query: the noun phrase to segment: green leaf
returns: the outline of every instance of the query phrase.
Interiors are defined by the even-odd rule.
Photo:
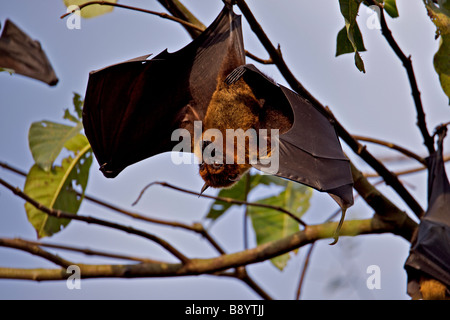
[[[90,5],[82,9],[80,13],[81,17],[86,18],[90,18],[105,14],[110,12],[113,11],[113,6],[94,4],[95,5]],[[72,5],[80,6],[80,5],[91,1],[89,0],[63,0],[64,4],[68,7]],[[110,0],[107,2],[116,3],[117,3],[117,0]]]
[[[71,121],[77,124],[81,122],[82,120],[82,111],[84,102],[79,94],[74,92],[73,101],[74,111],[75,109],[75,115],[72,115],[69,109],[65,109],[63,118]]]
[[[44,170],[48,172],[51,168],[53,163],[67,142],[71,139],[78,135],[83,126],[79,122],[75,127],[48,121],[40,121],[32,124],[29,131],[28,139],[31,152],[36,164]]]
[[[65,211],[76,214],[83,198],[79,197],[74,190],[74,186],[80,187],[83,196],[86,188],[89,174],[89,169],[92,163],[92,153],[89,144],[86,144],[82,150],[73,158],[70,156],[63,160],[61,166],[55,166],[49,171],[45,171],[39,166],[35,164],[30,170],[25,183],[24,192],[31,197],[43,205],[52,209]],[[26,202],[25,209],[27,213],[28,219],[35,229],[39,238],[50,236],[58,232],[68,225],[71,220],[65,219],[61,219],[50,216]]]
[[[345,20],[345,28],[347,36],[347,40],[345,40],[345,34],[342,30],[338,33],[336,51],[336,56],[341,55],[339,54],[354,52],[355,54],[355,64],[359,71],[365,72],[364,64],[358,52],[366,51],[361,33],[356,21],[358,14],[359,7],[362,1],[363,0],[339,0],[341,14],[342,14]],[[350,50],[349,43],[350,43],[353,50]]]
[[[448,98],[450,98],[450,63],[449,59],[450,53],[450,35],[448,34],[442,36],[439,48],[434,57],[434,66],[437,73],[438,73],[441,86]],[[450,99],[449,104],[450,106]]]
[[[384,3],[384,9],[392,18],[396,18],[399,17],[398,9],[397,8],[396,4],[396,0],[385,0]]]
[[[246,177],[244,177],[236,183],[232,188],[226,189],[221,189],[217,196],[225,198],[231,198],[237,200],[244,201],[245,197]],[[229,209],[234,204],[216,200],[211,206],[209,211],[207,215],[207,218],[215,220],[217,219]]]
[[[360,55],[359,56],[359,52],[356,51],[355,54],[355,64],[360,71],[364,73],[365,73],[365,69],[363,61]]]
[[[450,56],[450,6],[449,1],[445,2],[439,2],[440,6],[436,6],[432,1],[424,0],[428,13],[431,19],[436,26],[436,37],[441,36],[439,48],[433,59],[434,67],[439,77],[442,89],[450,100],[450,61],[448,57]]]
[[[299,231],[299,226],[297,222],[287,215],[273,209],[249,206],[248,211],[256,236],[256,240],[258,245],[277,240]],[[300,218],[309,208],[309,201],[312,194],[311,189],[303,185],[289,181],[285,189],[277,195],[262,200],[256,201],[258,203],[281,207],[289,211]],[[278,269],[282,270],[286,265],[289,259],[289,254],[285,254],[274,258],[270,260]]]
[[[337,38],[336,57],[343,54],[355,52],[353,45],[349,39],[347,33],[347,28],[343,27],[339,32]],[[366,51],[363,41],[362,37],[361,32],[357,24],[356,23],[353,27],[352,33],[354,37],[355,42],[357,51]]]

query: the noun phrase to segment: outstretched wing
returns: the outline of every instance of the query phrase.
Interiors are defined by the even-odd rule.
[[[241,78],[249,85],[256,97],[263,102],[262,107],[280,110],[292,118],[292,126],[288,128],[278,128],[285,133],[279,135],[279,164],[277,172],[270,172],[267,167],[258,163],[254,167],[262,171],[273,173],[278,176],[305,184],[318,190],[327,192],[335,199],[342,208],[347,208],[353,204],[352,186],[353,182],[349,161],[343,152],[334,127],[323,114],[316,109],[310,102],[287,88],[277,84],[262,73],[254,65],[245,65],[237,68],[226,78],[226,82],[230,84]]]
[[[244,64],[245,58],[241,26],[241,17],[233,13],[231,5],[227,4],[212,24],[201,34],[183,49],[173,53],[164,51],[150,60],[142,57],[121,63],[90,73],[83,111],[83,121],[85,132],[104,175],[111,178],[116,176],[127,166],[157,154],[170,151],[177,142],[171,141],[171,134],[175,129],[182,128],[193,130],[193,122],[204,118],[209,103],[219,81],[221,81],[237,66]]]

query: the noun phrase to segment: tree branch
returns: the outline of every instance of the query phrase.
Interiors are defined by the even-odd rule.
[[[424,211],[420,205],[416,200],[401,183],[396,176],[391,173],[385,166],[372,155],[355,139],[351,136],[343,126],[339,123],[330,110],[321,104],[315,97],[311,95],[295,77],[287,66],[284,60],[277,50],[270,41],[255,18],[244,0],[235,0],[238,6],[246,18],[252,29],[269,54],[281,73],[293,90],[309,100],[315,106],[317,110],[324,114],[335,127],[338,134],[347,144],[352,150],[364,160],[385,180],[386,184],[392,187],[418,217],[422,216]]]
[[[133,212],[120,208],[103,200],[97,198],[87,194],[84,194],[84,199],[106,208],[133,218],[151,223],[153,223],[171,227],[179,228],[198,233],[202,236],[221,254],[225,253],[223,249],[220,246],[208,232],[201,223],[197,222],[192,225],[188,225],[183,223],[173,221],[169,221],[153,218],[146,216]],[[28,176],[24,171],[13,167],[3,162],[0,162],[0,167],[8,170],[24,177]],[[80,192],[76,191],[77,195],[83,196]]]
[[[7,246],[3,244],[13,241],[18,243],[26,248],[26,246],[45,247],[69,251],[78,252],[86,255],[93,256],[99,256],[118,259],[134,261],[150,263],[165,263],[165,262],[153,260],[153,259],[142,258],[119,254],[104,252],[87,248],[77,248],[72,246],[68,246],[56,244],[44,243],[40,242],[21,239],[12,239],[0,238],[0,246]],[[23,249],[18,247],[17,247],[19,249]],[[73,262],[69,264],[74,264]]]
[[[0,246],[7,247],[24,251],[43,258],[49,261],[54,263],[59,266],[66,268],[74,263],[71,262],[49,252],[44,250],[37,245],[26,241],[21,239],[12,239],[0,238]]]
[[[392,35],[392,33],[387,24],[383,8],[383,6],[375,0],[368,0],[369,4],[378,6],[380,9],[380,22],[382,35],[384,36],[388,43],[402,63],[407,73],[417,114],[417,124],[422,134],[424,140],[424,144],[427,148],[430,155],[435,152],[434,142],[428,131],[425,119],[425,115],[417,83],[415,76],[411,59],[411,56],[406,56],[397,43]]]
[[[272,209],[286,214],[297,222],[306,227],[307,225],[299,218],[292,213],[282,207],[265,204],[248,202],[230,198],[219,197],[207,195],[192,191],[181,188],[170,184],[165,182],[160,182],[156,181],[151,183],[144,187],[140,194],[133,204],[134,205],[139,201],[145,191],[150,187],[154,185],[159,185],[186,193],[195,195],[206,198],[213,199],[227,203],[252,206]]]
[[[365,201],[375,212],[372,223],[376,229],[378,225],[382,225],[386,228],[392,227],[391,232],[404,238],[409,241],[411,240],[412,236],[418,225],[403,211],[402,211],[396,206],[372,185],[355,166],[351,162],[351,168],[354,179],[354,187],[360,195]]]
[[[132,234],[137,235],[157,243],[184,263],[188,263],[190,260],[166,241],[152,234],[131,227],[127,227],[119,224],[96,218],[87,216],[82,216],[62,211],[49,208],[36,201],[23,192],[18,188],[14,187],[2,179],[0,177],[0,184],[4,186],[18,196],[32,205],[36,208],[49,215],[58,218],[63,218],[81,221],[88,223],[100,225],[114,229],[120,230]]]

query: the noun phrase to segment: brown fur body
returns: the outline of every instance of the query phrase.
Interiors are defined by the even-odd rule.
[[[204,122],[204,130],[211,129],[217,129],[221,131],[223,137],[226,137],[226,129],[241,129],[245,132],[249,129],[254,129],[257,133],[259,129],[279,129],[281,134],[288,130],[292,125],[292,111],[269,108],[264,108],[265,101],[257,99],[253,91],[242,78],[230,85],[220,80],[216,91],[213,95],[206,114]],[[226,163],[225,159],[225,155],[233,150],[227,149],[227,143],[223,143],[223,151],[224,158],[222,164],[217,163],[213,164],[201,163],[199,173],[208,186],[221,188],[232,186],[244,174],[251,168],[249,161],[251,156],[249,142],[247,139],[245,144],[233,143],[234,151],[234,163]],[[237,158],[238,148],[245,148],[245,163],[238,163]],[[270,155],[270,141],[267,142],[268,150],[267,154]]]

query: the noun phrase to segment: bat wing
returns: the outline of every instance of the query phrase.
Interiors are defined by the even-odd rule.
[[[279,163],[278,169],[274,172],[266,166],[259,163],[253,166],[264,172],[271,173],[284,178],[298,182],[328,193],[335,199],[342,208],[347,208],[353,204],[353,196],[352,189],[353,181],[349,161],[343,152],[338,138],[333,126],[324,115],[320,112],[307,100],[287,88],[275,83],[252,65],[245,65],[237,68],[227,77],[226,82],[230,84],[242,77],[252,90],[257,98],[263,101],[263,108],[287,109],[293,118],[291,127],[284,133],[280,134],[278,147]]]
[[[12,22],[10,20],[6,20],[5,25],[0,38],[0,67],[11,69],[16,73],[35,79],[42,81],[52,86],[57,84],[58,80],[52,67],[44,51],[43,51],[39,42],[32,39]]]
[[[443,142],[446,132],[445,126],[439,133],[438,150],[427,159],[427,163],[429,172],[428,183],[428,209],[422,218],[416,235],[412,242],[410,254],[405,264],[405,268],[408,272],[408,281],[413,282],[417,280],[417,275],[424,273],[434,279],[436,279],[450,288],[450,184],[445,169],[443,158]]]
[[[157,154],[169,151],[179,142],[170,141],[174,129],[184,128],[192,132],[194,121],[203,119],[218,82],[223,80],[232,70],[245,63],[245,53],[242,36],[241,17],[233,13],[231,5],[227,4],[212,24],[187,46],[176,52],[170,53],[166,50],[149,61],[145,56],[121,63],[90,73],[83,111],[83,122],[86,134],[104,175],[111,178],[115,177],[127,166]]]

